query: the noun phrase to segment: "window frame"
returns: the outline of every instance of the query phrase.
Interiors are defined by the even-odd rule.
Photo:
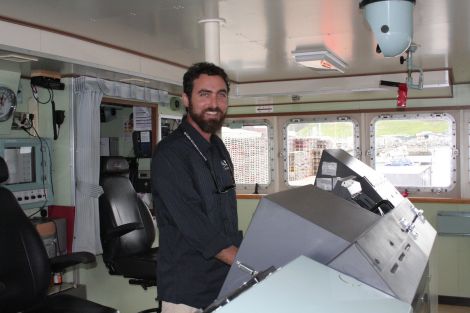
[[[406,192],[411,196],[428,196],[437,197],[441,196],[451,197],[460,196],[460,187],[459,178],[457,174],[459,166],[459,141],[458,128],[459,113],[450,111],[442,112],[415,112],[411,111],[404,113],[390,113],[376,114],[370,119],[369,128],[369,146],[367,152],[368,161],[370,166],[375,170],[375,123],[380,120],[401,120],[422,118],[429,119],[439,118],[443,116],[450,119],[451,125],[452,140],[451,147],[452,151],[451,164],[451,177],[450,175],[451,184],[446,187],[426,187],[394,186],[401,192]]]
[[[274,177],[275,172],[274,147],[275,144],[274,137],[275,134],[273,124],[270,120],[266,119],[256,118],[255,119],[245,118],[237,119],[239,118],[227,118],[224,123],[222,127],[230,127],[230,125],[238,125],[242,124],[242,126],[267,126],[268,138],[268,184],[258,184],[258,193],[262,194],[271,191],[274,182],[275,176]],[[238,184],[237,182],[236,187],[237,193],[253,193],[255,189],[255,183],[251,184]],[[232,156],[231,156],[233,164],[235,163]],[[223,140],[222,132],[221,130],[221,139]]]
[[[320,116],[312,116],[297,118],[291,118],[285,121],[282,128],[282,140],[283,148],[281,154],[283,158],[282,162],[283,164],[283,173],[282,177],[284,185],[288,188],[294,188],[302,186],[300,185],[289,185],[288,169],[287,132],[287,128],[290,124],[297,123],[323,123],[342,122],[349,121],[353,123],[354,153],[355,158],[361,159],[361,138],[360,125],[356,118],[350,115],[326,115]]]

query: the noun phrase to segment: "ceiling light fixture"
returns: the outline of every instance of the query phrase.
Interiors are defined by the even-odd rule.
[[[6,54],[4,55],[0,55],[0,59],[3,60],[15,62],[20,63],[26,62],[30,62],[34,61],[35,63],[39,59],[32,57],[16,54]]]
[[[338,57],[331,52],[327,50],[321,50],[317,51],[293,51],[292,54],[296,63],[300,64],[304,66],[312,68],[320,72],[333,72],[335,71],[343,73],[347,65],[347,64]]]

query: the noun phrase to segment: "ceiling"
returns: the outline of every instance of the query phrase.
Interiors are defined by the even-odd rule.
[[[0,0],[1,18],[75,35],[135,52],[184,67],[204,59],[204,28],[198,21],[205,18],[218,17],[225,19],[220,29],[220,63],[228,72],[231,79],[240,85],[261,82],[300,80],[330,77],[351,77],[359,81],[368,76],[387,73],[406,72],[406,63],[401,65],[398,58],[385,58],[376,52],[376,41],[359,7],[360,0],[121,0]],[[470,83],[470,0],[417,0],[414,12],[414,42],[419,46],[413,56],[414,64],[425,71],[424,78],[426,83],[427,71],[438,69],[449,69],[450,79],[455,84]],[[308,48],[326,48],[342,59],[348,65],[343,73],[320,73],[295,63],[291,51]],[[23,67],[24,75],[33,67],[49,68],[67,74],[83,74],[88,68],[40,58],[40,62]],[[117,73],[103,72],[104,78],[116,78]],[[218,14],[213,12],[218,4]],[[343,84],[340,80],[332,83]]]

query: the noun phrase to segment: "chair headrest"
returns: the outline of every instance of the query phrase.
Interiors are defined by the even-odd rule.
[[[0,159],[0,183],[2,183],[8,180],[9,176],[8,168],[6,163],[4,159],[1,156]]]
[[[124,174],[129,172],[129,164],[125,157],[114,156],[112,157],[102,157],[101,160],[101,173],[104,174]]]

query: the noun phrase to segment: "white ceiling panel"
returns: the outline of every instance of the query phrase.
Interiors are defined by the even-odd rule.
[[[401,65],[398,58],[386,58],[375,52],[376,41],[359,8],[359,0],[129,0],[0,0],[0,19],[31,25],[75,35],[91,40],[156,58],[184,68],[204,59],[204,27],[197,21],[209,17],[218,17],[226,19],[220,30],[220,48],[221,64],[228,71],[231,78],[240,84],[264,81],[280,81],[324,78],[334,76],[352,77],[359,81],[365,76],[406,71],[406,63]],[[414,40],[419,46],[413,57],[415,65],[427,70],[449,68],[454,83],[470,83],[470,0],[417,0],[414,12]],[[307,48],[326,48],[346,62],[348,66],[343,74],[320,73],[293,62],[292,51]],[[338,81],[338,89],[350,87]],[[53,64],[53,59],[39,64]],[[58,66],[66,70],[72,67]],[[74,71],[83,68],[75,66]]]

